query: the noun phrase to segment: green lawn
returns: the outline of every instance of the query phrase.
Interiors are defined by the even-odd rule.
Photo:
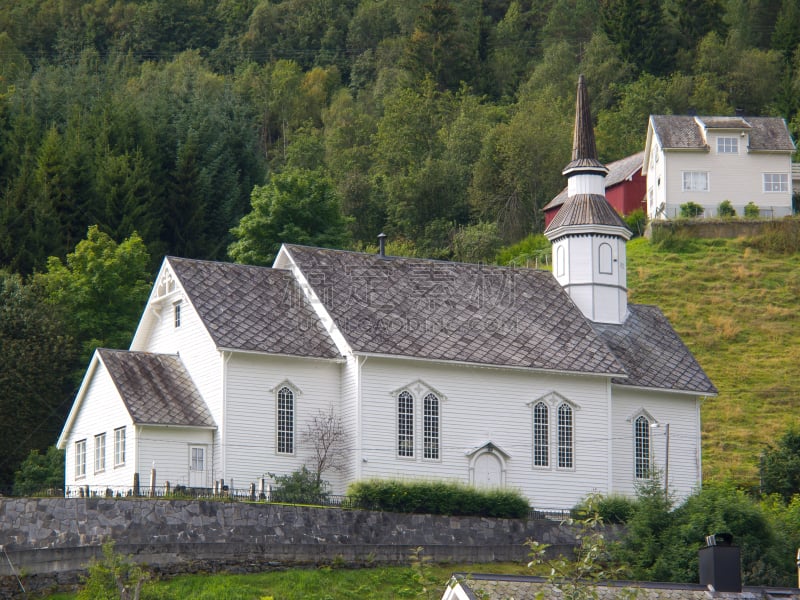
[[[747,246],[743,240],[700,240],[692,242],[688,251],[672,252],[652,246],[647,240],[638,239],[628,243],[628,284],[631,302],[659,305],[720,391],[719,396],[707,399],[702,407],[704,480],[730,479],[745,486],[758,483],[758,458],[765,444],[773,441],[789,426],[799,423],[800,382],[797,375],[800,362],[800,334],[798,304],[800,297],[800,254],[780,255],[766,254]]]
[[[440,599],[451,573],[465,571],[522,574],[533,574],[524,563],[494,563],[477,565],[437,565],[423,568],[389,567],[354,569],[321,568],[315,569],[295,569],[243,575],[216,574],[179,576],[167,581],[147,583],[143,591],[141,600],[267,600],[347,600]],[[49,600],[74,600],[76,594],[61,594],[50,595]]]

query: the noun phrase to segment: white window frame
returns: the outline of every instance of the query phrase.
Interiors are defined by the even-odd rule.
[[[126,459],[126,428],[124,427],[114,429],[114,468],[124,466]]]
[[[652,478],[652,472],[653,468],[652,453],[651,422],[646,415],[639,415],[633,421],[634,453],[634,478],[637,480],[648,480]]]
[[[441,445],[441,403],[437,395],[432,392],[428,392],[423,398],[422,402],[423,406],[422,416],[423,418],[423,460],[434,461],[439,461],[441,457],[441,453],[440,449]]]
[[[95,435],[94,442],[94,473],[97,473],[105,471],[106,465],[106,432]]]
[[[205,471],[205,447],[201,446],[190,446],[190,470],[200,472]]]
[[[173,303],[173,324],[175,329],[180,328],[181,326],[181,302],[180,301]]]
[[[536,401],[533,406],[533,467],[541,469],[550,469],[550,432],[549,423],[550,409],[544,401]]]
[[[76,479],[83,478],[86,476],[86,448],[87,440],[83,439],[75,442],[75,475]]]
[[[297,393],[290,385],[284,384],[277,389],[275,398],[276,418],[276,430],[275,445],[276,453],[280,455],[294,455],[295,451],[296,405],[296,401]],[[288,401],[290,406],[285,406]]]
[[[572,406],[567,402],[560,402],[556,409],[557,423],[556,439],[557,465],[557,469],[562,470],[574,470],[575,466],[575,412]],[[562,420],[562,411],[570,417],[568,423]]]
[[[402,390],[397,394],[396,403],[396,422],[397,426],[396,447],[396,454],[398,458],[407,459],[413,459],[415,456],[414,421],[414,408],[415,400],[413,394],[407,390]]]
[[[787,173],[778,173],[772,172],[770,173],[763,173],[762,184],[764,193],[787,193],[789,190],[789,177]]]
[[[732,136],[721,136],[717,138],[717,154],[739,154],[739,138]]]
[[[710,192],[710,175],[708,171],[682,171],[682,192]]]

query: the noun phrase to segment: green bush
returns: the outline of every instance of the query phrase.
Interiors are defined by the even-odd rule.
[[[614,494],[616,495],[592,497],[590,503],[588,500],[582,502],[571,510],[572,518],[582,520],[590,516],[590,511],[595,511],[604,524],[620,524],[627,523],[633,514],[635,509],[635,501],[629,497]]]
[[[704,210],[703,206],[691,201],[680,205],[680,216],[683,218],[694,218],[699,216],[703,214]]]
[[[353,483],[348,487],[348,495],[354,507],[368,509],[407,513],[434,514],[461,516],[478,516],[502,518],[524,518],[528,516],[530,508],[527,500],[519,491],[507,489],[480,489],[456,483],[421,481],[406,482],[395,480],[382,480],[375,479]]]
[[[744,213],[745,217],[750,218],[756,218],[760,217],[760,208],[752,201],[746,205],[744,209]]]
[[[278,502],[305,504],[324,504],[329,496],[328,484],[317,477],[315,473],[310,472],[304,465],[301,469],[286,475],[280,476],[270,473],[268,474],[276,481],[277,489],[272,493],[271,501]]]
[[[721,202],[718,208],[718,213],[720,217],[736,217],[736,212],[729,200],[725,200]]]
[[[19,496],[28,496],[47,492],[49,490],[64,490],[64,452],[54,446],[50,446],[44,456],[36,449],[31,450],[28,456],[22,463],[19,470],[15,474],[13,493]]]
[[[647,218],[643,209],[636,209],[623,218],[626,225],[633,233],[635,238],[643,235],[647,224]]]

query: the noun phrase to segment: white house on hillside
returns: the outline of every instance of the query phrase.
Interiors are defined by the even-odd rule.
[[[669,488],[682,498],[701,483],[700,401],[716,389],[657,307],[627,304],[625,245],[630,234],[603,196],[605,169],[597,160],[583,79],[578,86],[575,151],[567,169],[569,196],[546,232],[553,243],[555,272],[405,258],[284,244],[272,268],[166,257],[129,351],[97,350],[57,443],[66,452],[66,492],[129,489],[135,472],[145,484],[154,465],[158,484],[210,487],[221,480],[241,490],[271,473],[284,475],[313,462],[313,444],[303,435],[313,417],[331,410],[340,417],[346,437],[340,449],[343,469],[324,473],[334,493],[343,493],[350,482],[368,478],[444,479],[484,486],[510,486],[521,489],[536,507],[569,508],[590,492],[633,494],[636,484],[665,468],[665,425],[670,424]]]
[[[643,171],[647,178],[647,211],[649,219],[669,219],[680,216],[680,205],[693,202],[704,207],[706,216],[717,216],[720,203],[729,201],[738,215],[743,216],[745,206],[752,202],[759,207],[762,216],[779,217],[792,215],[792,173],[791,156],[796,149],[784,120],[776,117],[708,117],[661,115],[651,115],[648,124]]]

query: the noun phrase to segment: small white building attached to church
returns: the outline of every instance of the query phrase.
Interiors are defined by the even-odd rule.
[[[627,304],[625,244],[630,234],[603,196],[605,169],[597,160],[582,79],[579,85],[575,151],[567,169],[569,197],[546,233],[553,243],[555,272],[406,258],[284,244],[271,268],[166,257],[129,350],[96,351],[57,444],[66,451],[66,492],[129,488],[137,472],[144,486],[153,467],[158,483],[208,488],[223,480],[241,490],[272,474],[287,474],[313,462],[313,443],[306,434],[314,417],[333,411],[341,421],[345,437],[338,450],[342,469],[323,473],[334,493],[343,494],[350,482],[371,478],[434,479],[519,488],[537,508],[570,508],[591,492],[633,494],[638,483],[665,469],[667,439],[659,425],[670,424],[669,488],[678,498],[690,494],[701,482],[700,401],[717,390],[657,307]]]

